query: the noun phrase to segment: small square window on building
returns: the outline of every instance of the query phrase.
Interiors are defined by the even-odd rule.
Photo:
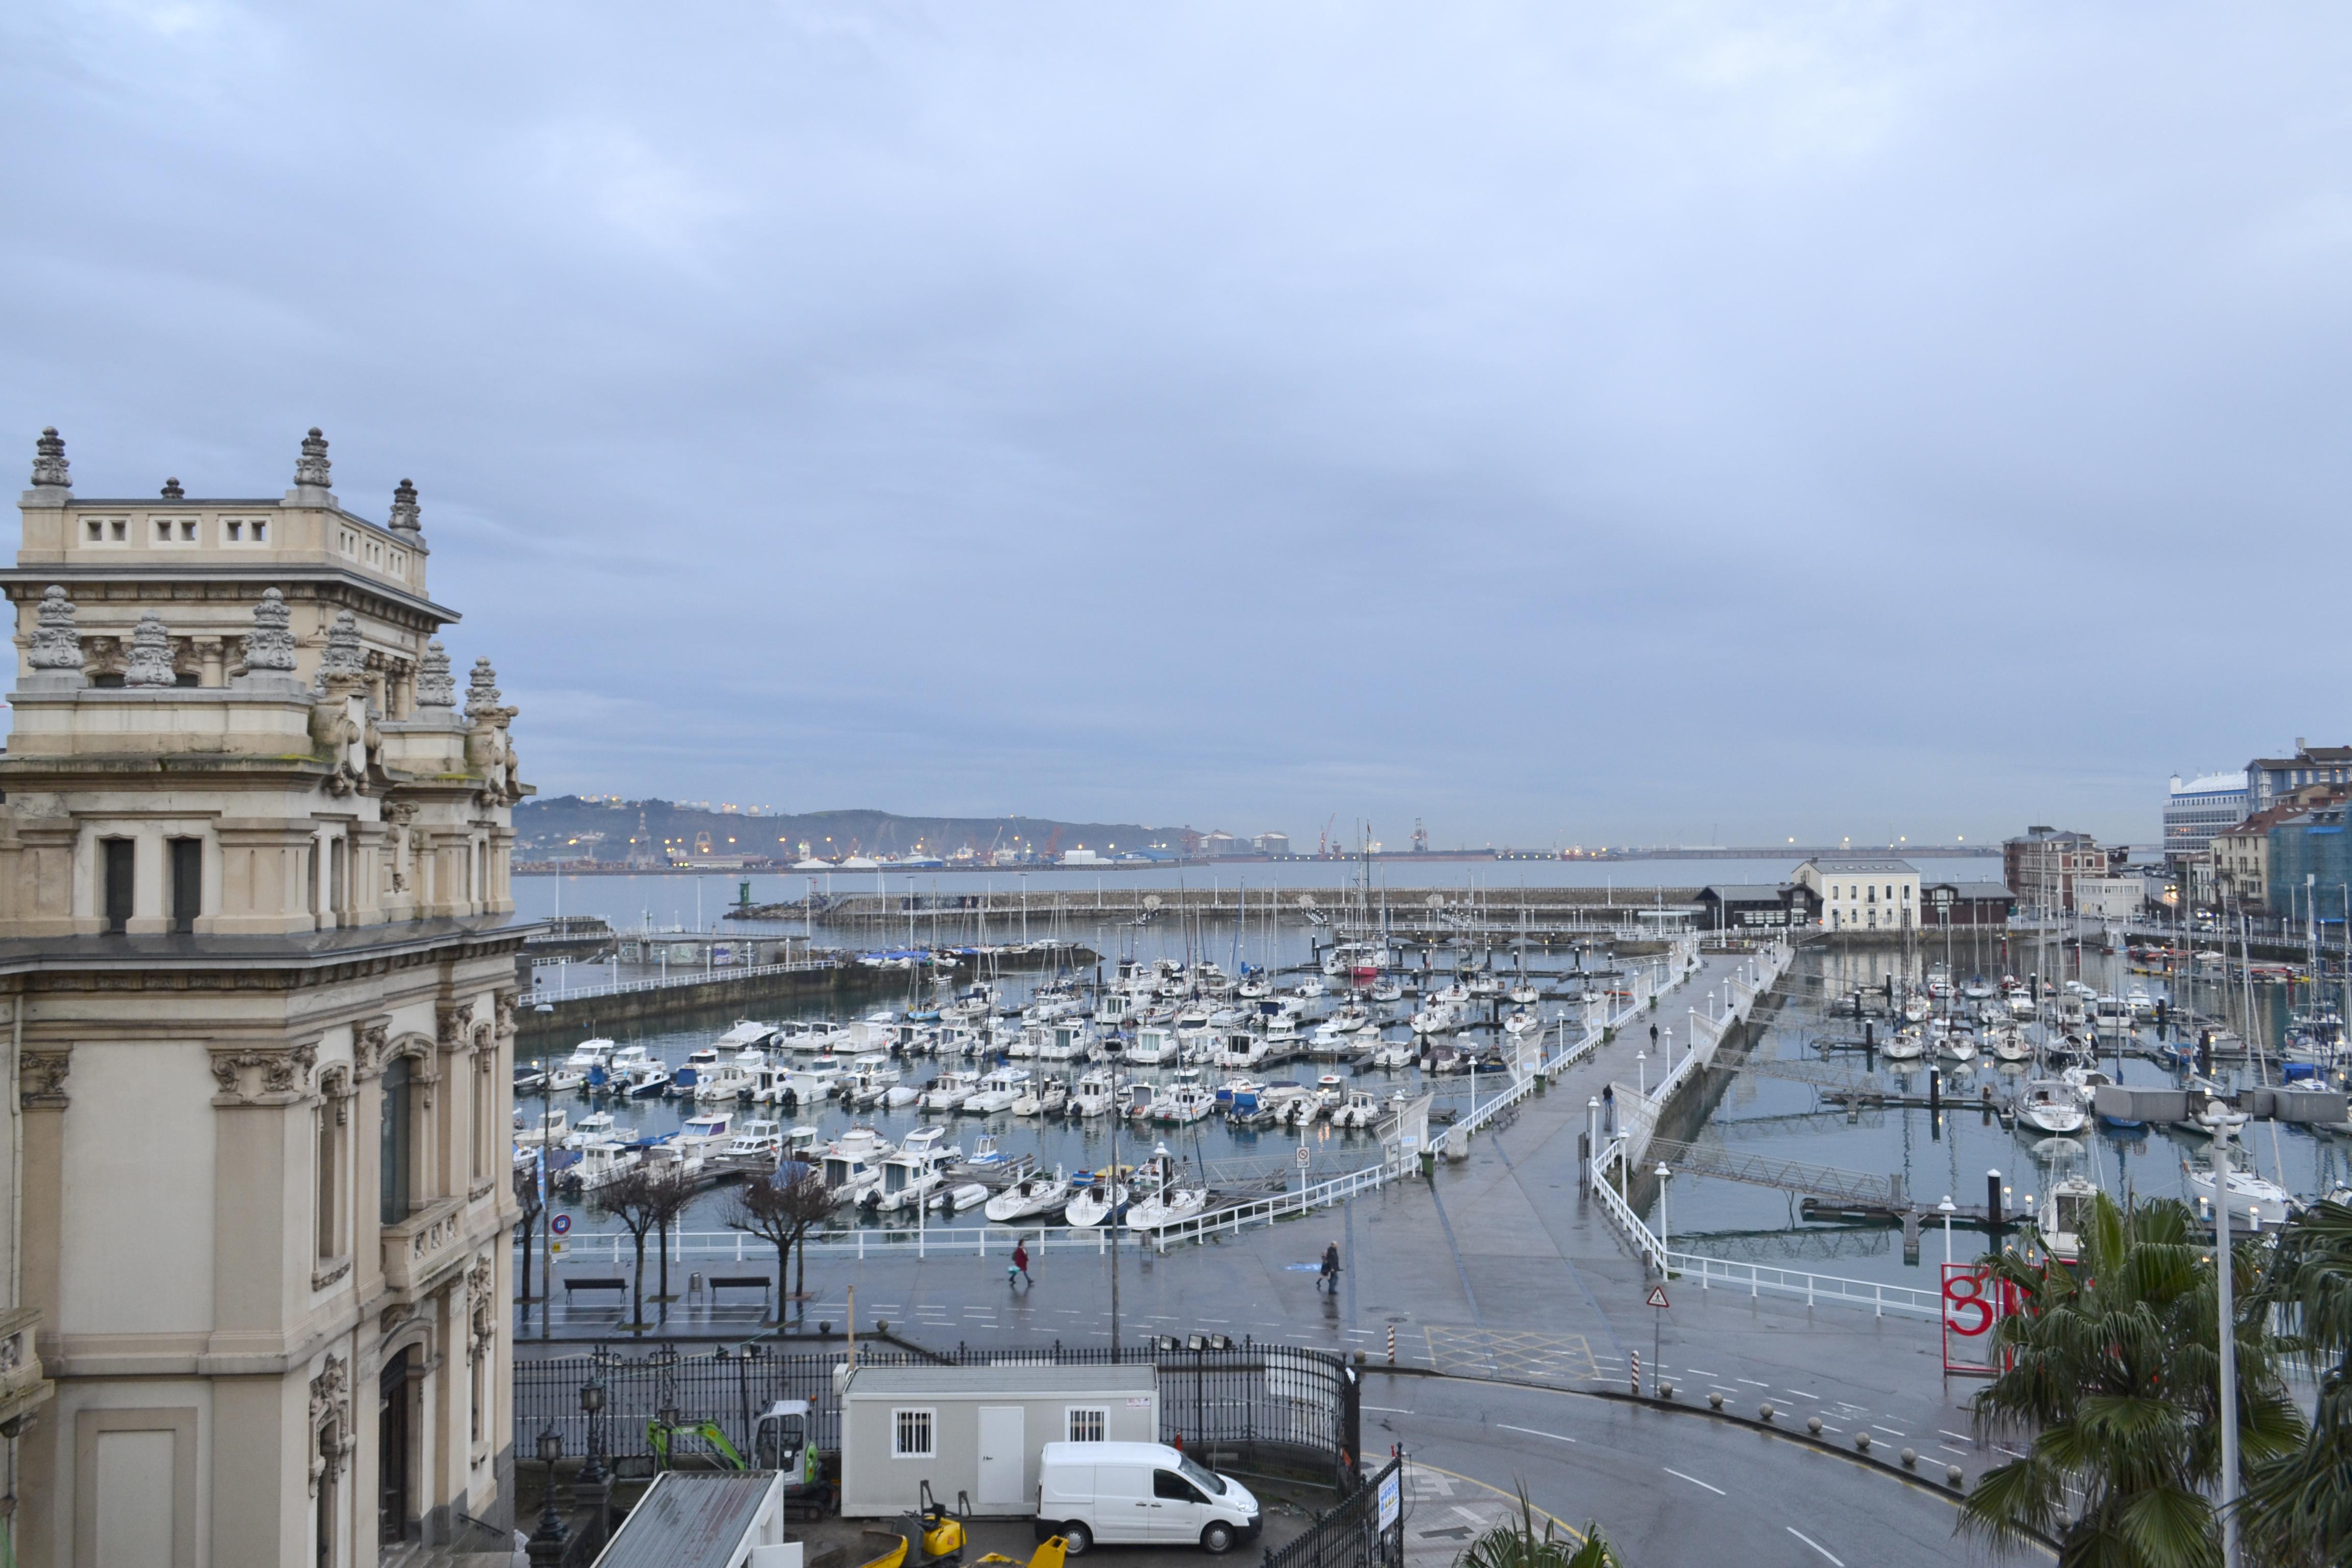
[[[1106,1440],[1108,1407],[1071,1407],[1067,1412],[1066,1440],[1074,1442],[1100,1442]]]
[[[894,1411],[893,1432],[893,1458],[931,1458],[936,1457],[934,1440],[934,1412],[929,1409],[900,1409]]]

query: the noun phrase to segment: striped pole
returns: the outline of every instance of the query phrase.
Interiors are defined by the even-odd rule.
[[[1641,1363],[1637,1349],[1631,1353],[1631,1392],[1637,1396],[1641,1394]]]
[[[1387,1329],[1387,1359],[1390,1365],[1393,1366],[1396,1362],[1396,1331],[1392,1323]]]

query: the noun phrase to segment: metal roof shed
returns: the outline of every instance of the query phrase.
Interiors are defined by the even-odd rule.
[[[594,1561],[594,1568],[782,1568],[786,1562],[782,1475],[776,1471],[707,1472],[667,1471],[658,1476]]]
[[[1023,1516],[1034,1510],[1042,1447],[1048,1441],[1159,1441],[1158,1368],[1148,1363],[1118,1364],[1007,1362],[978,1366],[864,1366],[851,1373],[841,1394],[841,1513],[845,1517],[888,1516],[914,1510],[925,1480],[938,1500],[953,1506],[961,1494],[970,1497],[973,1513],[984,1516]]]

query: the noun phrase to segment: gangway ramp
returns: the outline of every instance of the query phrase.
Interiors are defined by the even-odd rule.
[[[1745,1152],[1719,1145],[1686,1143],[1653,1139],[1643,1158],[1663,1161],[1676,1174],[1698,1175],[1762,1186],[1829,1200],[1837,1205],[1897,1211],[1906,1207],[1904,1178],[1898,1173],[1877,1175]]]

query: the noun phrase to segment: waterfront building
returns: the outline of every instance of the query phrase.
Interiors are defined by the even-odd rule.
[[[1785,931],[1794,919],[1801,922],[1809,919],[1812,902],[1797,884],[1717,884],[1700,889],[1696,896],[1697,928],[1706,931]]]
[[[1291,853],[1291,840],[1287,835],[1280,832],[1272,831],[1255,835],[1251,841],[1253,847],[1260,853],[1276,858],[1288,857]]]
[[[2324,806],[2342,804],[2352,792],[2352,786],[2308,784],[2289,792],[2234,826],[2216,836],[2210,848],[2210,892],[2206,903],[2254,914],[2284,914],[2284,906],[2272,906],[2273,829],[2292,818]]]
[[[2281,758],[2256,758],[2246,766],[2250,813],[2269,807],[2298,789],[2313,785],[2352,785],[2352,746],[2310,747],[2301,736],[2297,738],[2294,755]]]
[[[2035,825],[2021,836],[2003,842],[2004,885],[2016,896],[2021,908],[2040,915],[2071,911],[2075,908],[2074,885],[2076,876],[2105,874],[2109,858],[2089,835]]]
[[[2126,921],[2138,917],[2147,900],[2147,889],[2146,879],[2137,872],[2078,876],[2072,882],[2075,911],[2084,916],[2100,921]]]
[[[2344,922],[2352,895],[2352,838],[2347,838],[2344,792],[2336,790],[2329,803],[2293,812],[2268,829],[2267,901],[2270,914],[2304,930],[2315,909],[2323,925]]]
[[[1916,868],[1902,859],[1887,857],[1816,857],[1799,865],[1793,879],[1813,894],[1818,904],[1820,926],[1827,931],[1909,931],[1919,925],[1920,877]]]
[[[509,1353],[511,1065],[520,929],[510,917],[511,806],[523,794],[507,707],[486,659],[461,682],[438,637],[457,616],[429,597],[417,492],[404,479],[383,521],[347,509],[331,489],[326,439],[311,430],[281,499],[201,500],[171,480],[151,498],[77,497],[57,433],[39,438],[16,563],[0,575],[16,610],[19,667],[0,789],[0,994],[15,1035],[18,1193],[23,1294],[54,1400],[15,1440],[16,1562],[34,1568],[121,1563],[365,1567],[415,1542],[511,1548],[469,1519],[500,1521],[511,1466]]]
[[[1925,882],[1920,891],[1925,924],[1937,928],[2005,927],[2017,904],[2016,896],[2002,883],[1976,881]]]
[[[2179,775],[2172,774],[2163,815],[2163,840],[2166,858],[2177,863],[2205,852],[2214,836],[2244,819],[2253,810],[2245,770],[2205,774],[2185,780]]]
[[[1247,853],[1247,846],[1234,836],[1221,830],[1213,830],[1199,837],[1196,853],[1202,858],[1212,858]]]

